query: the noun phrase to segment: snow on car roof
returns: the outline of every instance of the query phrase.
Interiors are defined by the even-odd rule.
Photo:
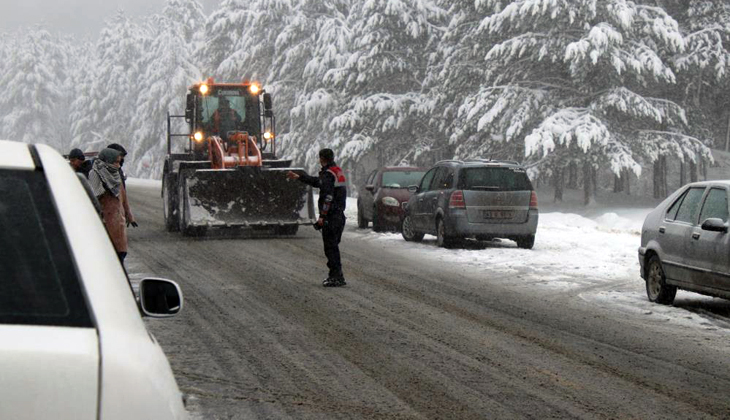
[[[0,140],[0,169],[24,169],[35,170],[35,165],[27,144],[18,142],[4,140]]]

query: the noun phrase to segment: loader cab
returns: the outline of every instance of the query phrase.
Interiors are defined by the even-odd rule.
[[[207,159],[208,153],[207,137],[215,135],[226,141],[229,133],[236,131],[244,131],[255,137],[260,149],[264,151],[275,153],[274,145],[270,144],[274,134],[274,119],[270,94],[262,92],[259,88],[252,84],[221,84],[207,83],[192,86],[187,96],[187,103],[185,117],[190,129],[191,137],[191,152],[195,155],[195,159]]]

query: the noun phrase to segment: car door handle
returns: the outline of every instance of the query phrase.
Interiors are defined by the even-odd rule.
[[[661,234],[665,233],[665,227],[661,226],[663,227],[659,227],[659,233],[663,233]]]
[[[692,236],[693,239],[698,240],[700,237],[700,233],[693,233]]]

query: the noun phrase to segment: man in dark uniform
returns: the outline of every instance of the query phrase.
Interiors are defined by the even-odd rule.
[[[324,251],[328,261],[329,275],[322,285],[326,287],[335,287],[344,286],[346,283],[343,275],[339,249],[339,245],[345,224],[345,212],[347,193],[344,172],[334,163],[334,152],[330,149],[322,149],[319,153],[320,163],[322,167],[317,178],[306,174],[299,174],[289,171],[286,176],[290,179],[296,179],[320,190],[318,204],[320,215],[315,227],[321,229],[324,246]]]

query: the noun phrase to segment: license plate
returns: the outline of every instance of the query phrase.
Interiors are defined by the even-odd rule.
[[[496,210],[486,210],[482,212],[485,219],[510,219],[514,217],[514,211]]]

